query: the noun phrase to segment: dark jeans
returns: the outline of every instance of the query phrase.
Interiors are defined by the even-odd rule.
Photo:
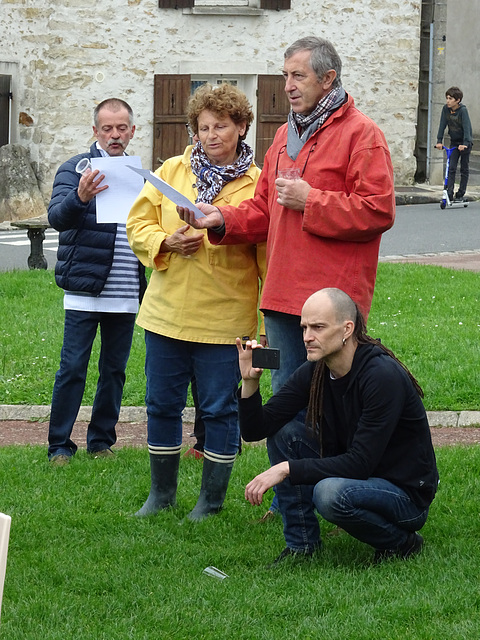
[[[272,390],[274,394],[278,392],[293,372],[307,360],[306,351],[303,339],[303,331],[300,325],[300,317],[288,314],[267,312],[265,315],[265,324],[267,339],[269,347],[280,349],[280,369],[271,371]]]
[[[234,459],[239,448],[239,431],[237,411],[237,391],[240,378],[237,349],[235,345],[189,342],[167,337],[145,330],[146,354],[145,368],[147,381],[146,396],[148,423],[148,444],[151,450],[162,449],[178,449],[182,442],[182,413],[185,407],[189,382],[195,377],[198,393],[198,405],[197,410],[205,428],[205,453],[211,458]]]
[[[194,431],[194,435],[196,439],[196,442],[193,448],[199,451],[203,452],[205,443],[205,426],[203,421],[200,415],[199,406],[199,402],[197,386],[195,377],[193,377],[191,381],[191,390],[194,403],[195,410]]]
[[[320,543],[320,529],[318,519],[314,511],[313,496],[314,485],[292,485],[289,477],[275,487],[279,510],[282,516],[286,546],[296,551],[313,551]],[[267,447],[270,462],[272,466],[286,460],[292,460],[319,457],[319,448],[318,443],[307,431],[304,423],[293,420],[280,429],[276,434],[267,439]]]
[[[70,438],[71,434],[83,397],[89,360],[93,343],[100,325],[101,349],[98,366],[99,375],[92,413],[87,432],[87,451],[94,452],[112,446],[116,441],[115,427],[118,420],[125,380],[125,371],[131,347],[135,318],[135,314],[100,313],[66,310],[65,315],[64,338],[61,354],[60,367],[56,374],[53,392],[48,440],[49,444],[48,452],[49,458],[57,454],[73,455],[78,447]]]
[[[319,522],[313,508],[326,520],[337,525],[359,540],[377,549],[396,549],[404,545],[410,532],[418,531],[425,523],[429,508],[418,507],[402,489],[382,478],[371,478],[360,480],[350,478],[330,477],[322,480],[315,485],[292,485],[288,477],[276,488],[283,520],[285,541],[288,547],[298,551],[312,551],[320,542]],[[268,440],[269,455],[272,465],[287,460],[319,457],[318,443],[300,423],[290,422]]]
[[[450,160],[447,184],[447,191],[451,200],[453,199],[456,172],[459,158],[460,160],[460,184],[457,192],[456,197],[460,199],[465,195],[469,176],[469,162],[471,147],[469,147],[463,151],[460,151],[456,145],[450,156]]]
[[[401,548],[407,541],[409,534],[423,528],[428,514],[428,508],[420,507],[415,504],[404,490],[384,479],[372,477],[365,480],[332,477],[321,481],[314,487],[313,500],[319,513],[327,520],[335,524],[357,539],[379,550],[395,550]]]
[[[195,377],[193,377],[191,381],[191,390],[195,408],[194,431],[194,436],[196,440],[193,449],[200,452],[204,452],[205,442],[205,425],[201,417],[200,410],[200,403],[198,395],[198,391]],[[239,435],[239,445],[238,454],[242,454],[242,440]]]
[[[293,372],[306,361],[306,351],[303,339],[303,331],[300,325],[300,317],[293,315],[276,312],[267,312],[264,319],[268,344],[270,348],[276,348],[280,349],[280,369],[271,371],[271,382],[273,394],[278,392]],[[268,510],[275,513],[279,511],[276,487],[274,487],[274,496],[271,504]],[[302,411],[296,416],[296,420],[304,422],[307,411]]]

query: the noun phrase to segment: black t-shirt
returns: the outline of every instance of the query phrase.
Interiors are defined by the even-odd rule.
[[[332,416],[332,422],[335,426],[336,448],[337,452],[345,452],[347,449],[349,426],[347,417],[345,411],[345,407],[343,397],[348,387],[350,379],[350,372],[341,378],[333,379],[327,371],[326,382],[327,392],[330,396]]]

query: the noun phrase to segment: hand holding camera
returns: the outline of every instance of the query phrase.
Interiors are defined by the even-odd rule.
[[[280,350],[273,348],[260,348],[256,347],[252,352],[252,365],[254,368],[271,369],[280,369]]]
[[[243,346],[241,340],[237,337],[236,342],[239,358],[239,362],[240,370],[243,382],[242,385],[242,398],[250,397],[258,389],[259,383],[259,379],[261,376],[264,368],[279,368],[280,364],[280,355],[278,349],[263,348],[256,340],[248,340]]]

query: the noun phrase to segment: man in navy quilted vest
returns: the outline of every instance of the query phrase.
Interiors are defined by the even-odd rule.
[[[87,433],[87,451],[95,457],[113,455],[111,447],[116,443],[116,430],[125,379],[125,371],[130,351],[135,320],[140,298],[146,284],[144,270],[131,250],[126,235],[125,224],[111,223],[97,223],[95,195],[108,188],[101,173],[88,167],[90,158],[106,156],[122,156],[135,131],[132,108],[125,102],[115,97],[103,101],[95,107],[93,133],[97,139],[88,152],[77,155],[63,163],[58,170],[54,182],[52,196],[48,209],[48,218],[52,227],[59,231],[59,245],[55,275],[57,285],[64,290],[65,325],[60,367],[56,375],[53,391],[48,440],[48,458],[53,465],[66,465],[77,450],[77,446],[71,439],[72,430],[82,401],[93,342],[100,326],[101,348],[98,365],[99,375],[96,394]],[[81,173],[80,160],[88,168]]]

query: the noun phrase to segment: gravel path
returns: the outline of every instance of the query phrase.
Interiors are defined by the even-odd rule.
[[[28,421],[14,420],[12,421],[0,421],[0,446],[29,444],[36,445],[47,445],[48,421]],[[443,446],[476,444],[480,443],[480,427],[431,427],[433,445],[437,447]],[[120,422],[117,426],[117,442],[116,447],[129,446],[146,446],[146,422],[130,423]],[[77,422],[74,427],[72,438],[81,448],[85,447],[87,422]],[[183,423],[183,445],[192,446],[195,441],[190,435],[193,431],[193,423]]]

